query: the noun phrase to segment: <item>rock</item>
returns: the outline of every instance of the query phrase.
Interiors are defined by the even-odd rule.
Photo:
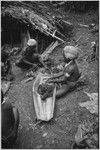
[[[87,139],[86,142],[86,143],[88,146],[88,148],[94,149],[98,148],[97,147],[91,139]]]
[[[98,135],[96,133],[92,135],[92,139],[97,142],[98,142]]]
[[[47,135],[47,133],[44,133],[42,137],[46,137]]]
[[[98,114],[98,93],[89,93],[85,92],[90,99],[91,100],[86,102],[80,103],[79,102],[79,106],[84,107],[90,111],[90,113],[94,114],[94,113]]]
[[[36,145],[36,149],[41,149],[42,147],[42,145],[38,145],[37,147]]]
[[[73,144],[73,148],[81,148],[79,149],[84,148],[86,149],[86,147],[89,148],[93,148],[91,149],[95,148],[98,148],[98,140],[99,142],[98,135],[98,130],[94,129],[97,128],[94,126],[98,126],[98,124],[94,122],[92,122],[88,120],[84,120],[83,123],[78,126],[78,129],[76,134],[75,135],[75,143]]]

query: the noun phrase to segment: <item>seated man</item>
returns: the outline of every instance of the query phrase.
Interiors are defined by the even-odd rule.
[[[15,141],[17,137],[18,128],[19,122],[19,114],[18,110],[14,107],[8,102],[5,102],[4,100],[4,96],[2,90],[1,93],[1,119],[2,135],[1,134],[2,142],[2,148],[11,148]]]
[[[27,43],[27,46],[20,61],[15,64],[19,67],[22,67],[27,68],[25,67],[29,68],[33,66],[35,65],[33,64],[39,64],[46,68],[45,64],[44,63],[41,58],[41,57],[36,51],[36,47],[37,43],[36,40],[32,39],[29,39]]]
[[[79,70],[75,60],[76,59],[78,58],[78,52],[77,48],[76,48],[72,46],[66,46],[63,51],[64,57],[64,62],[63,71],[59,72],[61,73],[56,74],[51,77],[48,82],[51,83],[61,83],[62,85],[62,87],[61,88],[57,90],[56,97],[57,98],[61,97],[62,96],[67,93],[67,92],[70,88],[74,87],[77,81],[81,75],[79,72]]]
[[[13,78],[12,72],[11,69],[12,71],[12,66],[10,61],[9,58],[9,53],[7,53],[6,50],[5,52],[3,48],[1,51],[1,76],[3,80],[4,78],[10,80],[14,79]]]

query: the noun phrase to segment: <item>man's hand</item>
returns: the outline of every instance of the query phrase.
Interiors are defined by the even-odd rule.
[[[52,83],[54,81],[50,78],[45,82],[48,83]]]
[[[65,73],[65,75],[67,78],[71,76],[67,73]]]
[[[42,59],[40,55],[38,53],[39,60],[45,69],[50,71],[51,74],[51,71],[45,64]]]

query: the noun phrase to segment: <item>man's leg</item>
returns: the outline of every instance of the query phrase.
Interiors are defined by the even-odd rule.
[[[56,98],[59,98],[63,96],[67,93],[70,88],[70,86],[66,84],[64,84],[61,88],[56,91]]]
[[[59,98],[65,95],[71,88],[75,87],[76,83],[77,82],[67,82],[67,83],[63,85],[60,89],[57,90],[56,94],[56,98]]]

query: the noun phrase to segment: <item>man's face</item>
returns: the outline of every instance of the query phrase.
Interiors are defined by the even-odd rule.
[[[66,58],[65,56],[64,61],[67,63],[71,61],[71,59],[70,58]]]
[[[36,48],[36,45],[32,46],[28,46],[31,48]]]

